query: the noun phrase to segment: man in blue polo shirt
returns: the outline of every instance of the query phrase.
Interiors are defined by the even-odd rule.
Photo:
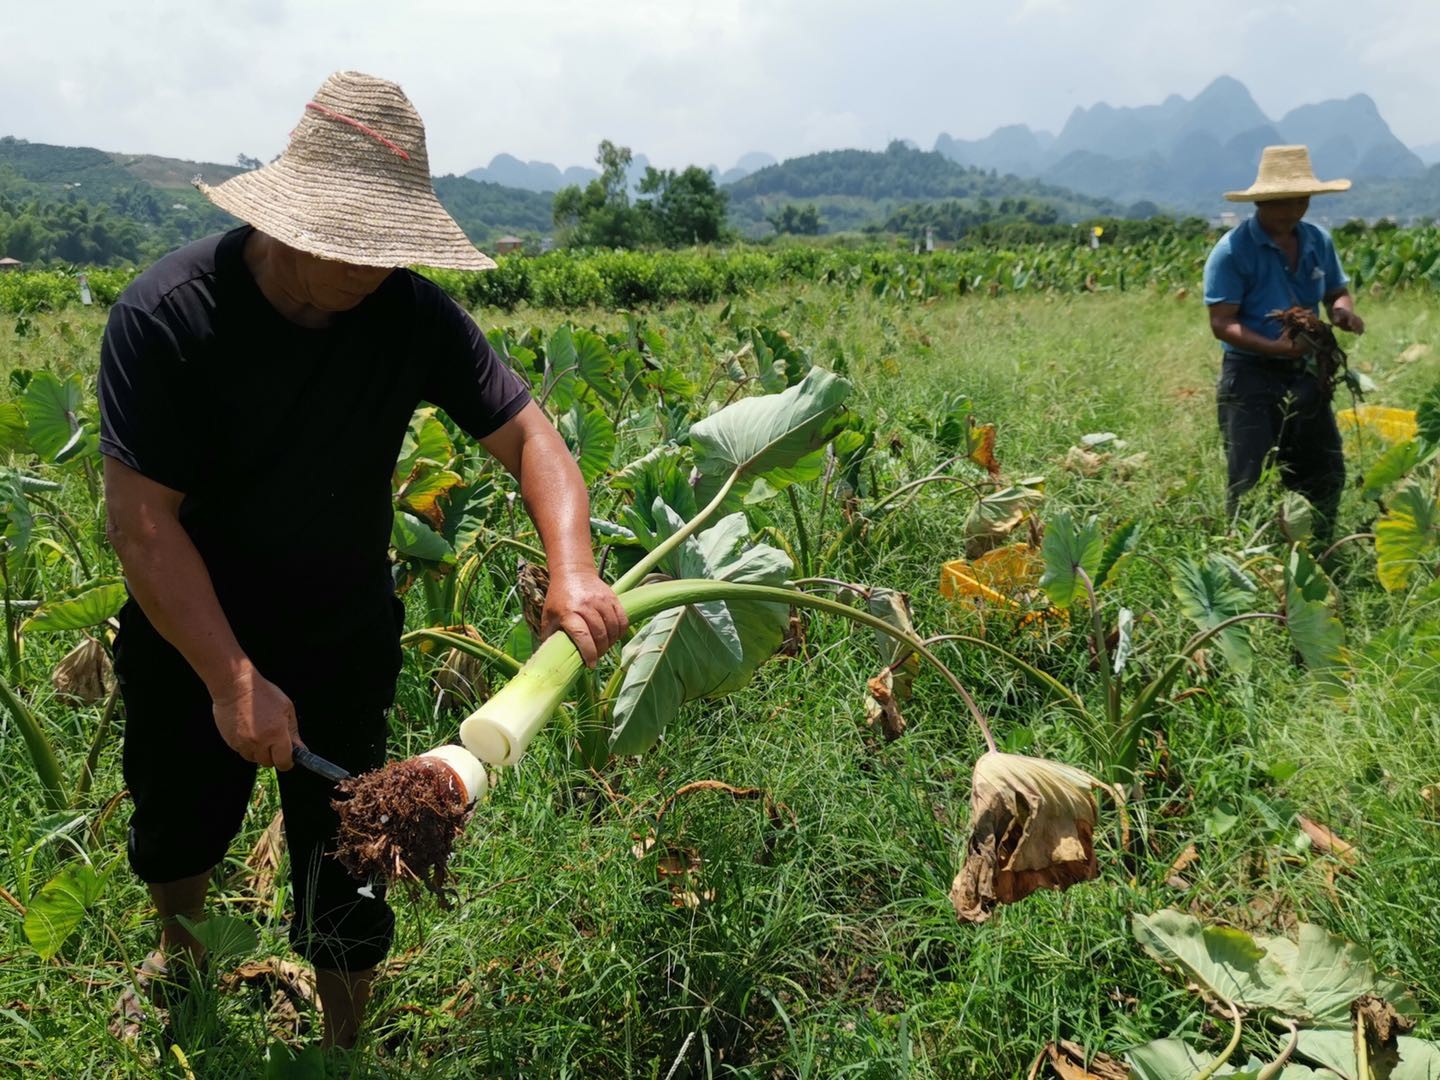
[[[1228,457],[1227,514],[1233,520],[1241,497],[1258,482],[1267,457],[1274,452],[1284,486],[1302,494],[1314,505],[1316,537],[1324,542],[1332,533],[1345,475],[1341,440],[1328,397],[1322,390],[1313,361],[1301,347],[1281,337],[1281,322],[1271,314],[1299,305],[1317,312],[1323,302],[1335,327],[1356,334],[1364,332],[1329,233],[1303,219],[1312,195],[1348,190],[1349,180],[1317,181],[1305,146],[1271,146],[1264,149],[1257,181],[1245,190],[1225,194],[1229,201],[1257,203],[1254,216],[1222,237],[1211,252],[1205,268],[1204,293],[1213,335],[1223,343],[1222,371],[1217,386],[1218,418]]]

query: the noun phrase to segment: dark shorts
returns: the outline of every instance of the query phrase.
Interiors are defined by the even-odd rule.
[[[126,712],[122,768],[134,805],[128,840],[129,861],[136,874],[147,883],[164,883],[204,873],[223,861],[250,804],[257,768],[226,746],[215,725],[208,691],[183,658],[158,635],[132,601],[121,614],[121,630],[116,645],[116,668]],[[294,910],[289,935],[296,952],[319,967],[340,971],[363,970],[380,962],[390,949],[394,920],[378,882],[370,899],[356,892],[360,886],[329,853],[339,820],[330,806],[334,785],[299,768],[277,774],[289,858]],[[398,626],[392,617],[360,629],[327,655],[308,654],[295,672],[263,672],[292,698],[301,736],[309,748],[354,773],[377,767],[385,758],[387,716],[400,663]]]
[[[1234,517],[1241,497],[1257,484],[1272,454],[1284,486],[1304,495],[1316,509],[1316,535],[1323,540],[1331,533],[1345,478],[1343,446],[1330,401],[1321,392],[1318,380],[1299,363],[1226,353],[1217,385],[1217,416],[1227,455],[1227,513]]]

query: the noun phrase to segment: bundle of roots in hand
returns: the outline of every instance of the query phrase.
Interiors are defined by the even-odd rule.
[[[1313,310],[1300,306],[1294,307],[1271,314],[1281,322],[1283,336],[1288,340],[1299,344],[1310,354],[1316,358],[1317,374],[1322,392],[1328,400],[1333,397],[1337,373],[1347,370],[1347,356],[1339,345],[1331,325],[1323,321]]]

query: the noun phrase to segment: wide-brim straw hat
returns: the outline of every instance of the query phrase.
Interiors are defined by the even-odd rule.
[[[437,199],[430,179],[423,121],[398,85],[369,75],[350,71],[331,74],[305,107],[283,154],[273,162],[212,187],[197,179],[196,187],[217,206],[292,248],[326,259],[358,265],[392,268],[419,265],[466,270],[492,270],[496,263],[477,249]]]
[[[1349,179],[1323,181],[1315,178],[1307,146],[1302,145],[1268,146],[1263,149],[1256,181],[1248,188],[1242,191],[1226,192],[1225,199],[1236,202],[1250,202],[1303,197],[1320,194],[1344,192],[1352,186]]]

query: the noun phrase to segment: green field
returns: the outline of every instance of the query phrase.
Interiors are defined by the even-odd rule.
[[[1415,996],[1416,1037],[1440,1038],[1440,804],[1421,791],[1440,782],[1440,624],[1433,475],[1420,468],[1425,507],[1407,583],[1382,589],[1372,540],[1348,542],[1327,561],[1348,658],[1328,684],[1300,663],[1285,625],[1253,624],[1253,664],[1243,676],[1214,644],[1180,674],[1145,727],[1125,818],[1104,795],[1095,840],[1100,876],[1063,892],[1041,891],[975,925],[958,921],[948,894],[965,855],[972,767],[986,747],[959,698],[933,669],[918,670],[902,736],[890,742],[865,723],[865,683],[881,667],[871,633],[823,614],[805,618],[804,640],[727,698],[685,704],[651,753],[583,768],[571,713],[559,717],[477,811],[453,863],[454,906],[397,893],[398,944],[375,1001],[372,1037],[331,1075],[593,1077],[1024,1077],[1044,1044],[1063,1038],[1112,1055],[1172,1034],[1211,1054],[1224,1048],[1232,1027],[1143,952],[1130,918],[1169,907],[1256,934],[1284,934],[1309,921],[1362,945]],[[967,517],[993,481],[936,424],[965,397],[978,424],[994,423],[1002,483],[1044,476],[1035,527],[1096,518],[1105,537],[1133,519],[1139,540],[1099,593],[1099,617],[1109,630],[1125,607],[1135,616],[1126,695],[1165,666],[1196,631],[1171,582],[1183,560],[1226,554],[1257,584],[1249,608],[1284,612],[1287,546],[1274,520],[1279,488],[1270,483],[1234,530],[1222,517],[1223,462],[1214,417],[1215,349],[1195,287],[965,296],[948,287],[920,300],[795,277],[707,304],[659,306],[637,317],[597,309],[476,311],[482,327],[503,326],[517,358],[567,324],[596,330],[622,371],[627,349],[653,360],[649,398],[606,405],[573,390],[579,412],[620,413],[613,452],[599,451],[593,512],[610,519],[630,497],[611,475],[732,396],[758,392],[756,337],[852,380],[854,424],[876,438],[844,491],[841,465],[747,509],[753,539],[789,550],[801,575],[908,591],[920,635],[984,635],[1103,710],[1104,681],[1089,652],[1087,605],[1026,626],[940,597],[940,564],[964,555]],[[285,1066],[285,1048],[318,1041],[315,1008],[263,973],[207,995],[167,1049],[156,1022],[128,1045],[106,1034],[112,1005],[154,937],[146,895],[125,864],[118,737],[96,739],[106,706],[62,704],[48,674],[82,632],[19,629],[3,666],[53,744],[66,789],[49,805],[12,710],[1,722],[0,1071],[49,1076],[310,1076],[311,1055]],[[7,597],[45,601],[118,569],[104,543],[92,448],[58,465],[32,408],[0,409],[12,467],[61,485],[32,495],[29,544],[20,549],[10,485]],[[507,537],[534,542],[526,521],[507,518],[500,488],[455,547],[474,584],[459,600],[430,572],[445,561],[408,555],[410,628],[454,608],[497,648],[525,642]],[[988,715],[1001,749],[1106,770],[1076,715],[995,652],[952,641],[935,647]],[[1377,385],[1369,401],[1415,409],[1440,378],[1440,327],[1429,292],[1388,289],[1359,303],[1370,329],[1350,357]],[[81,376],[78,417],[90,422],[103,311],[68,307],[0,327],[0,397],[24,402],[23,371]],[[255,853],[278,802],[267,781],[221,875],[214,911],[255,929],[259,945],[225,966],[284,956],[288,885]],[[434,652],[410,649],[392,722],[392,758],[451,739],[464,712],[437,704]],[[71,934],[42,960],[21,915],[49,880],[88,864],[97,879]],[[1273,1059],[1286,1040],[1263,1011],[1245,1025],[1232,1065]],[[1352,485],[1343,504],[1340,534],[1373,532],[1381,506]],[[1089,476],[1062,464],[1087,433],[1121,437]],[[676,789],[702,779],[763,791],[751,799],[694,791],[657,816]],[[1298,815],[1327,826],[1354,849],[1325,851],[1302,832]],[[482,466],[462,438],[453,457],[467,482]],[[74,795],[90,746],[100,761],[89,791]],[[277,524],[305,507],[294,492],[277,494]],[[955,479],[928,483],[884,506],[885,495],[936,472]],[[1374,438],[1354,449],[1356,476],[1381,450]]]

